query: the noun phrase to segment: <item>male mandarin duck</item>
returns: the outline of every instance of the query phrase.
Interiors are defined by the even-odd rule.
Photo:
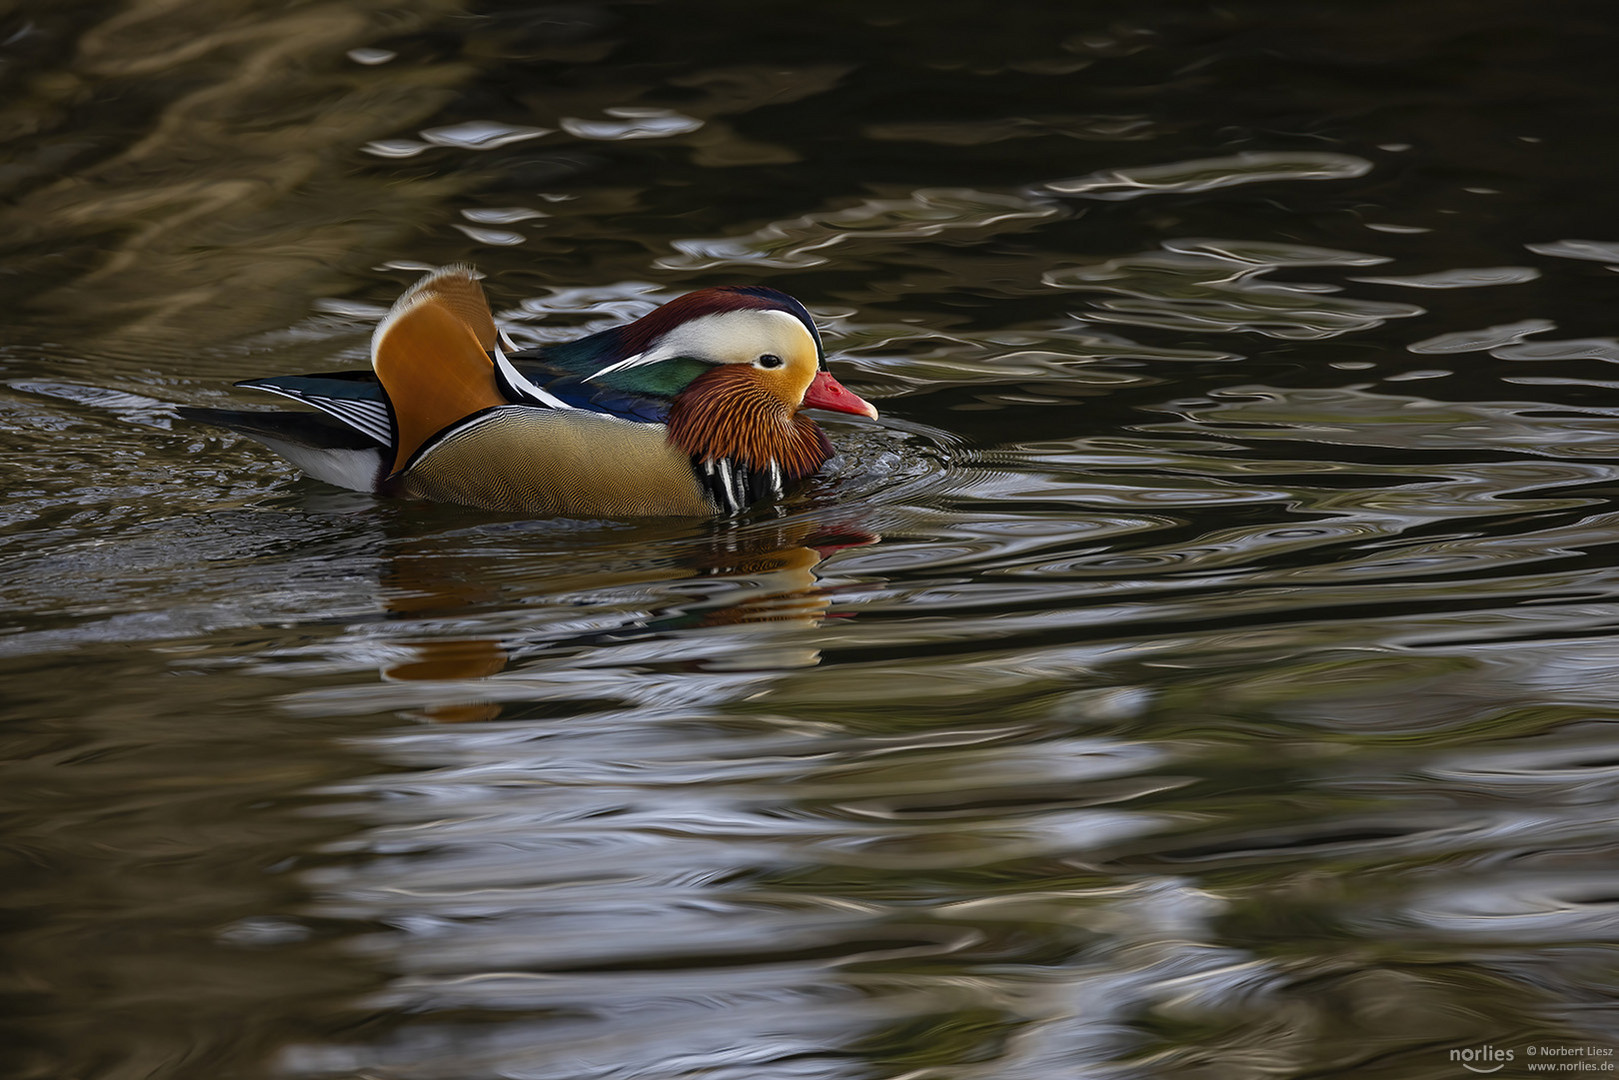
[[[876,418],[874,407],[846,389],[829,373],[818,333],[806,308],[786,294],[764,287],[710,287],[680,297],[631,323],[567,342],[518,353],[496,325],[474,270],[455,265],[430,273],[402,296],[373,332],[372,370],[246,380],[236,385],[269,391],[314,406],[320,413],[184,409],[186,415],[256,437],[315,478],[352,489],[551,516],[628,517],[726,514],[776,496],[819,469],[834,453],[826,436],[801,410],[810,407]]]

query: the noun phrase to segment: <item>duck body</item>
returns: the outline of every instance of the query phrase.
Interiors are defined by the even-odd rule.
[[[357,490],[545,516],[594,517],[702,516],[730,513],[781,495],[829,461],[834,449],[822,431],[800,409],[817,408],[875,417],[876,409],[838,384],[827,369],[818,333],[806,310],[786,294],[758,287],[704,289],[673,301],[634,322],[573,341],[519,353],[496,326],[474,271],[456,265],[431,273],[399,299],[372,336],[372,370],[245,380],[237,385],[275,393],[313,406],[318,412],[252,412],[187,408],[184,415],[244,433],[263,442],[317,479]]]

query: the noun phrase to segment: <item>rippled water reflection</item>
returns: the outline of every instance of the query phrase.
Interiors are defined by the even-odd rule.
[[[6,1076],[59,1077],[719,1078],[1454,1077],[1467,1050],[1615,1046],[1615,847],[1619,407],[1613,405],[1612,18],[1597,4],[1163,7],[830,6],[812,13],[695,5],[214,4],[199,10],[141,1],[58,10],[35,3],[0,19],[0,233],[10,327],[0,348],[4,717]],[[503,325],[531,344],[616,324],[694,286],[752,280],[792,290],[821,318],[840,378],[883,408],[884,422],[828,421],[842,457],[783,505],[718,523],[533,521],[362,497],[303,480],[254,445],[176,422],[175,405],[235,402],[234,378],[362,364],[371,324],[421,268],[467,258],[484,269]]]

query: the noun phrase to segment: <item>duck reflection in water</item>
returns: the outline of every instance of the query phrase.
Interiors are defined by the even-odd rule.
[[[745,673],[811,667],[820,662],[820,649],[802,637],[831,617],[832,591],[822,586],[817,568],[836,551],[878,543],[880,537],[848,523],[801,516],[768,522],[714,522],[702,536],[670,547],[672,555],[656,565],[612,565],[589,568],[566,560],[544,579],[547,594],[582,610],[581,616],[501,637],[429,636],[395,643],[406,655],[382,668],[391,683],[420,684],[419,715],[438,723],[463,723],[519,718],[532,711],[554,711],[560,699],[585,698],[580,669],[633,664],[640,671]],[[467,555],[462,537],[436,536],[408,540],[395,550],[383,569],[382,585],[390,615],[424,628],[465,619],[469,613],[509,605],[510,564],[498,554]],[[522,664],[537,657],[566,658],[545,704],[538,704],[534,680],[523,677]],[[611,647],[610,658],[592,659],[604,647]],[[662,601],[646,604],[651,594],[662,594]]]

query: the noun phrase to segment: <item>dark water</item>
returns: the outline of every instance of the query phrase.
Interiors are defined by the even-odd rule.
[[[717,1],[495,6],[31,1],[0,16],[0,438],[4,439],[0,984],[8,1078],[1067,1080],[1082,1077],[1466,1077],[1462,1055],[1507,1077],[1547,1059],[1608,1070],[1619,1035],[1619,549],[1619,19],[1611,4],[1566,2],[744,5]],[[540,522],[373,499],[307,482],[255,445],[174,422],[172,406],[245,401],[230,380],[361,363],[371,321],[424,265],[475,260],[514,336],[535,342],[614,322],[697,285],[759,281],[795,292],[824,320],[840,378],[884,409],[884,422],[829,421],[841,460],[780,509],[715,523]]]

